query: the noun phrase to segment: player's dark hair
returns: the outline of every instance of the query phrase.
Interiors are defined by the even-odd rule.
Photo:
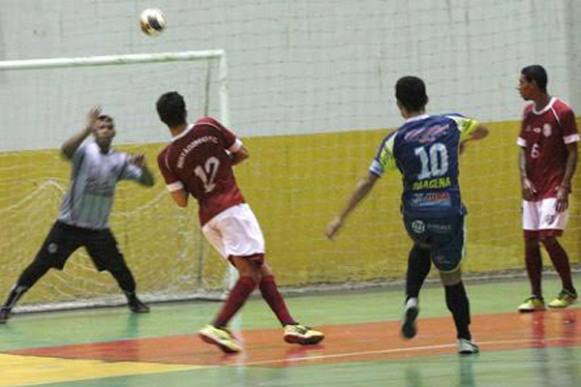
[[[548,78],[547,73],[543,66],[539,65],[530,65],[522,68],[521,73],[525,78],[529,82],[535,82],[539,89],[546,93],[547,88]]]
[[[396,98],[407,111],[414,112],[423,110],[428,101],[425,84],[423,80],[414,76],[404,76],[398,80],[395,87],[396,89]]]
[[[170,127],[174,127],[186,123],[187,110],[183,96],[177,92],[173,91],[165,93],[158,98],[156,105],[157,111],[161,121]]]
[[[103,121],[110,123],[114,128],[115,124],[114,126],[114,120],[111,116],[104,114],[102,114],[98,116],[98,120]]]

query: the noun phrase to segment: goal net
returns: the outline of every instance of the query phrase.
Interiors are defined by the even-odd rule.
[[[170,138],[169,130],[158,119],[155,107],[156,98],[166,91],[177,90],[186,97],[191,118],[209,114],[228,123],[228,105],[225,52],[221,50],[168,53],[0,62],[0,116],[3,122],[0,134],[0,249],[0,265],[3,269],[0,291],[3,297],[25,267],[31,262],[56,218],[61,201],[69,182],[70,164],[62,159],[58,150],[61,143],[84,127],[86,114],[93,105],[101,105],[104,113],[114,116],[117,130],[114,148],[133,153],[145,153],[150,167],[157,177],[157,184],[149,189],[129,181],[119,184],[110,223],[128,263],[134,272],[140,293],[144,294],[147,301],[219,296],[225,286],[225,264],[216,258],[211,265],[206,264],[208,250],[199,230],[195,205],[185,210],[177,207],[171,200],[158,172],[156,156]],[[97,273],[84,249],[79,249],[68,261],[64,271],[52,270],[35,285],[22,301],[23,309],[54,308],[115,304],[124,301],[115,282],[107,272]]]

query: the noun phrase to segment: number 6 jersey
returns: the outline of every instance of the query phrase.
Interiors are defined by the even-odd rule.
[[[516,143],[526,151],[526,170],[527,176],[537,191],[537,200],[556,197],[557,190],[564,176],[568,153],[565,145],[580,141],[576,125],[574,113],[566,103],[557,98],[553,97],[545,108],[540,111],[534,110],[534,104],[530,104],[525,107],[520,134]]]
[[[370,172],[381,177],[385,171],[391,169],[399,169],[403,176],[402,208],[405,214],[423,216],[444,216],[464,213],[458,182],[458,159],[460,142],[474,131],[478,125],[477,121],[456,114],[442,115],[431,115],[424,114],[406,120],[401,127],[386,137],[382,142],[375,158],[369,168]]]
[[[171,143],[158,155],[158,165],[166,183],[167,189],[171,192],[183,189],[196,198],[198,202],[200,223],[203,225],[215,216],[228,208],[245,202],[242,194],[237,185],[233,171],[231,158],[227,152],[237,152],[243,143],[230,131],[213,118],[205,117],[200,119],[179,135],[173,138]]]

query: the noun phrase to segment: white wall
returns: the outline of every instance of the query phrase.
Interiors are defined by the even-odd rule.
[[[137,25],[137,14],[153,2],[133,0],[2,0],[0,11],[0,60],[81,56],[223,48],[229,54],[232,127],[245,136],[320,132],[397,126],[401,121],[394,103],[393,84],[401,75],[416,74],[426,79],[431,100],[430,110],[435,112],[456,111],[487,121],[518,118],[523,104],[515,90],[521,66],[534,63],[544,64],[549,72],[551,91],[581,109],[579,42],[581,30],[579,3],[573,0],[413,0],[309,0],[230,0],[198,1],[156,0],[154,4],[166,13],[169,28],[162,36],[152,39],[142,34]],[[204,96],[192,69],[205,75],[203,67],[167,66],[155,69],[139,67],[130,75],[112,70],[111,77],[90,70],[51,73],[52,82],[43,80],[47,73],[0,73],[0,150],[54,148],[81,123],[90,104],[106,101],[105,106],[120,121],[120,142],[149,142],[167,140],[167,133],[156,121],[153,105],[160,91],[174,88],[185,93],[195,114]]]

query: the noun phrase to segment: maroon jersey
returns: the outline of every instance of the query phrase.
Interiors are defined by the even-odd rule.
[[[567,156],[566,144],[574,143],[580,140],[576,125],[574,112],[566,103],[557,98],[553,97],[547,106],[540,111],[536,111],[533,104],[525,106],[521,129],[517,144],[525,149],[526,155],[526,174],[538,192],[537,196],[539,200],[547,198],[556,197],[557,190],[564,176]]]
[[[183,189],[196,198],[199,204],[199,217],[202,225],[219,213],[230,207],[244,202],[244,199],[238,187],[234,176],[231,158],[225,151],[235,152],[242,146],[242,142],[231,132],[214,119],[209,117],[203,117],[179,135],[173,138],[171,143],[158,155],[158,165],[170,192]]]

